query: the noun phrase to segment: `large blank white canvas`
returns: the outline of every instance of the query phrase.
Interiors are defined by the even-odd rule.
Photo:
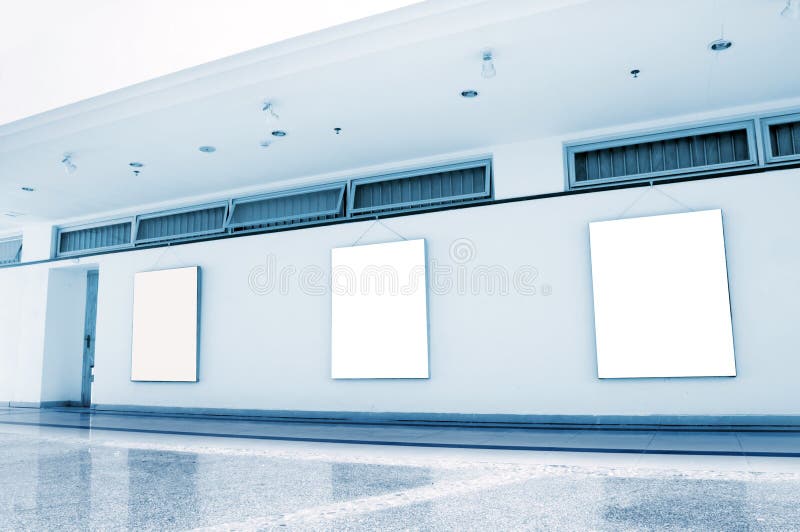
[[[165,270],[136,273],[134,280],[134,296],[131,380],[138,381],[197,382],[198,294],[198,266]]]
[[[332,249],[332,379],[397,378],[429,378],[428,351],[427,292],[425,260],[425,240],[416,240]]]
[[[736,376],[721,210],[705,211],[590,223],[590,234],[598,376],[602,378],[727,376]]]

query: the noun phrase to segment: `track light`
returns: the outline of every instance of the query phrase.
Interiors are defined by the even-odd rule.
[[[482,70],[481,74],[483,78],[491,78],[495,77],[496,73],[496,69],[493,63],[493,53],[489,50],[485,50],[482,54]]]
[[[800,0],[787,0],[785,6],[781,12],[781,16],[789,19],[796,20],[800,19]]]
[[[73,163],[72,158],[72,154],[66,153],[63,157],[61,162],[64,167],[65,171],[67,175],[71,175],[77,172],[78,167]]]
[[[264,101],[261,109],[265,116],[268,122],[273,122],[279,120],[280,116],[276,113],[274,104],[269,101]]]

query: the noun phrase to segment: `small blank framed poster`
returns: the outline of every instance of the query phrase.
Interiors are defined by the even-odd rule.
[[[132,356],[131,363],[131,381],[185,382],[197,382],[199,287],[199,266],[136,273],[134,279]]]
[[[427,299],[425,240],[418,240],[338,248],[332,249],[332,345],[331,374],[334,379],[423,378],[429,378]]]
[[[590,223],[590,239],[598,374],[599,378],[736,376],[721,210],[704,211]]]

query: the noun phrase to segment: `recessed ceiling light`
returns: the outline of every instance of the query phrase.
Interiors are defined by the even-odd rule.
[[[139,162],[130,162],[129,165],[130,167],[135,168],[141,168],[145,165],[143,163]]]
[[[23,186],[22,185],[21,190],[27,192],[32,192],[36,190],[32,187],[28,186]]]
[[[259,142],[259,146],[262,148],[267,148],[271,145],[271,141],[266,139],[263,140]]]
[[[714,41],[709,44],[709,48],[713,51],[717,52],[726,50],[730,48],[733,44],[731,41],[721,38]]]
[[[216,151],[216,149],[214,146],[210,146],[206,145],[207,146],[201,146],[198,148],[200,152],[207,153],[212,153]]]
[[[19,212],[9,211],[4,213],[5,216],[14,218],[17,217],[23,216],[24,214]]]
[[[287,135],[286,131],[282,130],[275,130],[271,132],[272,136],[279,137],[284,137]]]
[[[478,96],[479,94],[477,90],[465,90],[461,92],[461,96],[465,98],[474,98]]]

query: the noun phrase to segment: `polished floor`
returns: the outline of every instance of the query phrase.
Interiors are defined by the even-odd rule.
[[[578,430],[569,429],[435,427],[305,423],[96,413],[68,410],[0,409],[0,530],[182,530],[199,528],[230,530],[800,530],[800,430],[759,431]]]

